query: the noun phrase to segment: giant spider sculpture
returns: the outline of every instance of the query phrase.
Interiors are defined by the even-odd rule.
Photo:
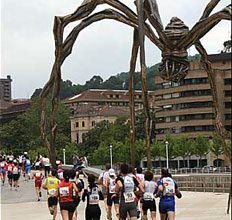
[[[41,117],[41,135],[43,143],[48,149],[52,164],[55,165],[55,140],[57,127],[56,120],[56,115],[58,107],[61,76],[61,67],[66,58],[71,54],[73,46],[79,34],[82,30],[95,22],[106,19],[112,19],[121,22],[134,28],[134,34],[131,58],[130,63],[130,77],[129,94],[131,125],[131,161],[134,165],[135,151],[134,147],[135,139],[135,120],[134,97],[134,76],[136,61],[139,51],[140,55],[141,77],[145,118],[146,148],[148,164],[148,168],[151,168],[150,141],[150,116],[147,90],[145,56],[144,43],[145,36],[153,42],[162,52],[162,60],[159,69],[164,79],[174,81],[178,81],[185,77],[188,72],[189,65],[187,49],[194,45],[201,55],[204,67],[207,72],[213,95],[216,127],[223,138],[224,132],[221,121],[221,117],[218,106],[218,102],[212,70],[206,51],[200,42],[200,39],[222,20],[231,20],[231,4],[218,12],[211,14],[213,10],[220,0],[211,0],[206,7],[199,21],[193,26],[191,30],[177,17],[172,18],[169,24],[164,28],[160,17],[156,0],[136,0],[135,2],[137,13],[133,12],[130,8],[118,0],[84,0],[82,4],[71,14],[62,17],[56,16],[54,20],[55,56],[55,61],[51,73],[50,78],[44,87],[40,95]],[[51,127],[50,138],[46,133],[46,127],[45,98],[52,92],[52,112],[50,116],[50,129]],[[80,21],[64,40],[63,36],[65,28],[70,22]],[[94,13],[95,8],[101,4],[105,4],[111,6],[111,8]],[[155,29],[156,33],[152,30]]]

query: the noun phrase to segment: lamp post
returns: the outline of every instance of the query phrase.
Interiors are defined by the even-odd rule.
[[[169,169],[169,165],[168,154],[168,143],[169,145],[168,141],[165,141],[166,153],[166,163],[167,169]]]
[[[65,148],[63,148],[63,160],[64,166],[66,163],[66,161],[65,158],[66,160],[65,155]]]
[[[111,168],[113,168],[112,154],[112,145],[108,146],[110,147],[110,160]]]

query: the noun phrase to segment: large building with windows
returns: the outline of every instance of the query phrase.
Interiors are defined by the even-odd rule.
[[[156,89],[155,94],[155,106],[158,108],[156,112],[156,136],[158,140],[163,140],[167,134],[176,135],[185,134],[194,138],[196,135],[201,134],[207,137],[211,137],[212,133],[215,129],[214,122],[213,102],[211,90],[206,71],[204,70],[200,61],[197,59],[191,62],[191,68],[185,79],[177,83],[164,81],[158,74],[155,78]],[[231,86],[232,82],[231,77],[231,53],[223,53],[219,54],[208,55],[212,64],[213,70],[213,74],[216,84],[216,88],[218,96],[220,112],[222,113],[222,122],[227,131],[231,131]]]
[[[9,101],[11,101],[11,84],[12,80],[10,75],[7,75],[7,78],[1,78],[0,81],[0,100]]]

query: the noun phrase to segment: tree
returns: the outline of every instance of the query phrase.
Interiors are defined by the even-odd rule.
[[[195,154],[199,156],[200,158],[200,162],[203,156],[205,156],[206,156],[206,155],[209,151],[209,143],[207,139],[208,138],[203,137],[205,136],[199,135],[198,135],[195,140],[194,143],[194,148]],[[202,166],[201,163],[201,161],[199,165]]]
[[[163,142],[159,141],[157,141],[151,145],[151,154],[154,158],[155,160],[157,156],[158,160],[159,158],[159,167],[161,167],[161,157],[165,157],[165,150]]]
[[[223,150],[222,145],[223,145],[223,141],[221,137],[218,133],[213,133],[212,141],[210,145],[210,149],[212,153],[216,156],[217,160],[217,168],[219,165],[219,156],[223,154]]]

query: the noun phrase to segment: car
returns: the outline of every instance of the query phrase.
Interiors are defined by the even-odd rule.
[[[211,165],[207,165],[202,168],[202,172],[207,173],[212,173],[217,171],[217,168]]]

